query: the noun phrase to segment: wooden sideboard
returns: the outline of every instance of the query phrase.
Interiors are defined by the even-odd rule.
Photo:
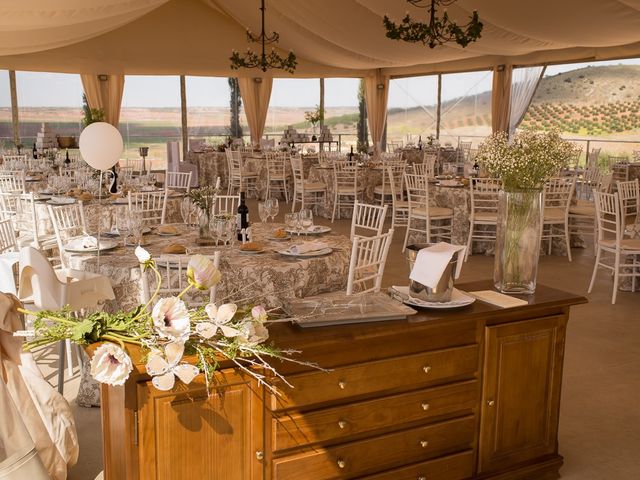
[[[269,328],[276,345],[302,350],[300,357],[332,370],[326,373],[293,364],[277,365],[294,388],[282,387],[283,395],[276,397],[226,364],[216,375],[216,386],[209,395],[199,378],[188,386],[178,383],[172,392],[155,391],[140,364],[124,387],[102,387],[102,402],[105,480],[137,479],[312,480],[361,478],[371,480],[556,479],[563,460],[558,451],[557,434],[565,335],[570,305],[585,303],[586,299],[540,285],[527,306],[504,310],[479,301],[458,311],[421,312],[408,320],[308,329],[280,323]],[[490,289],[490,282],[459,285],[467,291]]]

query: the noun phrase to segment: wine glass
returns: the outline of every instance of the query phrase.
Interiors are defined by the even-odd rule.
[[[144,229],[144,221],[142,212],[136,211],[130,212],[130,223],[129,227],[132,234],[134,238],[134,242],[138,245],[142,245],[142,237]]]
[[[299,213],[300,223],[303,229],[307,231],[309,230],[309,228],[313,226],[313,213],[311,209],[301,209]]]
[[[296,213],[286,213],[284,216],[286,226],[289,231],[293,232],[296,228],[298,214]]]
[[[275,216],[277,216],[279,212],[279,202],[277,198],[270,198],[265,201],[272,223],[274,220]]]
[[[184,224],[186,225],[190,224],[192,208],[190,198],[186,197],[182,201],[180,205],[180,213]]]
[[[123,246],[126,247],[127,245],[127,239],[130,233],[130,218],[128,209],[126,210],[122,209],[124,210],[121,215],[116,215],[116,228],[119,233],[123,239]]]
[[[262,202],[258,203],[258,211],[261,222],[264,223],[267,221],[269,216],[270,216],[270,212],[268,208],[267,207],[266,202]]]

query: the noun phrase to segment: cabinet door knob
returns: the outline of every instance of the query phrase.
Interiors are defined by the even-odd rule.
[[[344,420],[339,420],[338,423],[339,428],[341,429],[345,429],[347,425],[347,422]]]
[[[424,411],[425,411],[429,410],[430,406],[429,403],[422,403],[421,406]]]
[[[426,374],[430,373],[432,367],[428,365],[427,366],[423,366],[423,370]]]
[[[487,405],[491,407],[493,407],[495,405],[495,401],[493,400],[489,400],[488,402],[487,400]]]
[[[343,390],[346,388],[347,382],[345,381],[339,381],[338,384],[339,388]]]
[[[342,459],[338,459],[337,461],[337,465],[340,469],[344,469],[346,466],[346,462]]]
[[[429,442],[425,440],[421,440],[423,441],[420,441],[420,445],[422,448],[426,448],[428,446]]]
[[[263,460],[264,456],[264,455],[263,451],[256,451],[255,455],[257,460]]]

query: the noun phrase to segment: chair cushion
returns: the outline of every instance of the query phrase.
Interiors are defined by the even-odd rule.
[[[389,184],[385,184],[384,188],[384,190],[382,185],[378,185],[374,187],[374,193],[381,195],[384,192],[385,195],[391,195],[391,187]]]
[[[565,210],[558,208],[544,208],[544,221],[551,221],[564,222],[565,216]]]
[[[630,239],[626,238],[621,241],[621,246],[622,250],[636,251],[640,253],[640,239]],[[615,248],[615,239],[607,239],[599,241],[599,244],[611,248]]]
[[[453,210],[449,208],[444,207],[430,206],[429,209],[429,214],[431,218],[442,217],[453,217]],[[416,216],[420,216],[425,217],[426,215],[426,209],[424,208],[413,209],[412,214]]]
[[[352,194],[356,191],[353,187],[349,186],[341,186],[337,189],[338,193],[344,193],[346,194],[351,192]],[[358,186],[357,188],[357,192],[361,192],[365,190],[363,186]]]
[[[496,223],[497,221],[497,212],[476,212],[475,211],[474,216],[475,221],[486,222],[491,222]]]
[[[307,191],[322,191],[326,190],[326,186],[324,183],[320,182],[305,182],[304,185],[304,190]]]
[[[405,200],[395,200],[394,204],[395,208],[397,208],[408,209],[409,205],[409,202]]]
[[[585,205],[578,204],[578,205],[569,207],[569,215],[579,215],[584,216],[595,217],[596,213],[595,208],[593,204],[589,205],[583,204]]]

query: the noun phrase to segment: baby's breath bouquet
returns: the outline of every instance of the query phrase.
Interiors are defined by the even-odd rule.
[[[531,293],[535,292],[540,243],[543,207],[542,202],[542,192],[545,182],[550,178],[559,174],[577,153],[577,147],[571,143],[562,139],[557,131],[538,133],[531,131],[523,131],[513,135],[510,140],[506,132],[497,132],[486,139],[479,147],[476,159],[489,176],[500,179],[504,189],[499,195],[494,272],[494,282],[497,289],[505,293]]]

